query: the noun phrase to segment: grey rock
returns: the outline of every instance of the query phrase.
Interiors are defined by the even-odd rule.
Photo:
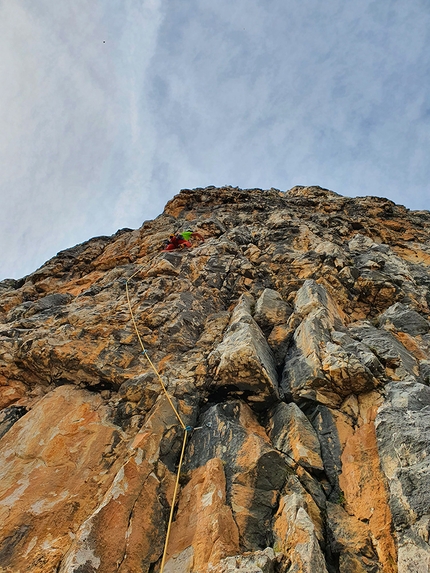
[[[362,323],[350,328],[348,332],[352,336],[365,344],[377,357],[382,364],[386,367],[396,371],[396,376],[402,379],[409,377],[416,378],[419,374],[419,369],[417,361],[399,341],[390,333],[386,331],[377,329],[368,323]]]
[[[226,228],[219,220],[214,217],[212,217],[199,222],[197,231],[205,230],[210,236],[218,236],[226,232]]]
[[[16,321],[22,318],[32,314],[31,311],[34,305],[34,303],[30,301],[27,301],[15,307],[7,314],[6,319],[7,322],[11,322]]]
[[[0,295],[2,295],[7,292],[12,291],[19,288],[23,285],[24,281],[23,279],[19,280],[8,278],[0,281]]]
[[[233,394],[245,395],[248,401],[257,409],[264,409],[268,405],[279,399],[277,374],[274,356],[263,334],[251,315],[250,310],[250,301],[242,297],[233,314],[231,322],[224,336],[223,340],[208,357],[208,361],[213,377],[212,386],[223,387],[229,387]]]
[[[430,452],[428,446],[430,439],[430,388],[420,383],[393,382],[387,385],[385,403],[380,407],[376,420],[376,431],[382,468],[388,480],[390,493],[390,503],[393,521],[397,531],[413,536],[413,530],[418,520],[427,519],[430,514]]]
[[[348,573],[355,571],[374,573],[382,571],[375,547],[373,546],[371,534],[368,526],[354,517],[349,515],[339,504],[327,503],[327,524],[329,535],[329,540],[332,554],[339,556],[339,569],[340,573]]]
[[[343,326],[341,318],[338,312],[339,309],[327,292],[325,288],[311,279],[307,279],[297,293],[295,303],[294,312],[299,315],[304,317],[316,310],[325,309],[328,311],[328,316],[329,320],[333,325],[333,327],[339,326]]]
[[[389,245],[375,243],[368,237],[361,235],[356,235],[349,243],[350,251],[355,255],[354,262],[361,275],[377,283],[383,284],[386,280],[387,284],[394,283],[400,285],[407,291],[416,292],[409,266],[405,261],[394,253]]]
[[[330,241],[324,241],[320,243],[315,247],[315,252],[329,256],[333,258],[339,258],[341,259],[345,257],[345,251],[341,247]]]
[[[348,246],[351,253],[360,253],[368,250],[372,247],[376,247],[377,245],[373,240],[368,237],[358,233],[348,242]]]
[[[292,313],[292,309],[282,298],[280,294],[272,289],[266,288],[258,299],[256,305],[255,310],[254,319],[266,335],[267,336],[273,328],[275,326],[285,324]]]
[[[132,402],[139,402],[145,395],[148,391],[148,388],[155,383],[154,388],[156,388],[158,395],[160,390],[160,385],[156,378],[155,372],[150,371],[137,378],[128,380],[121,385],[119,389],[119,394],[122,398]]]
[[[309,470],[323,471],[323,466],[318,438],[311,424],[305,415],[295,403],[286,404],[282,402],[275,407],[270,416],[267,428],[269,436],[274,447],[284,453],[303,467]]]
[[[16,320],[22,317],[27,318],[42,312],[53,311],[58,310],[58,307],[61,307],[69,303],[74,298],[71,294],[56,293],[50,294],[43,297],[34,302],[27,301],[10,312],[7,318],[8,321]]]
[[[189,444],[186,465],[188,471],[204,465],[211,459],[217,457],[225,462],[227,492],[239,530],[242,544],[249,550],[256,550],[267,546],[271,520],[277,504],[277,496],[285,481],[288,470],[288,466],[279,452],[271,447],[270,442],[262,437],[263,432],[250,408],[240,401],[231,401],[213,406],[206,411],[198,422],[199,430],[195,432]],[[247,443],[252,443],[252,452],[246,452]]]
[[[407,333],[413,336],[424,334],[430,331],[430,323],[421,315],[416,311],[409,308],[405,305],[401,303],[396,303],[387,309],[382,315],[379,320],[379,325],[386,328],[389,326],[393,326],[396,330]]]
[[[318,437],[321,449],[321,454],[325,471],[331,487],[328,497],[329,501],[338,502],[341,496],[341,490],[339,486],[339,476],[342,471],[341,455],[342,449],[334,419],[330,409],[323,405],[319,405],[314,408],[309,417]]]
[[[322,368],[321,348],[331,340],[331,332],[333,328],[333,322],[332,317],[324,306],[315,308],[316,301],[309,301],[309,306],[305,305],[298,307],[305,312],[309,309],[309,313],[304,319],[296,330],[293,339],[293,343],[287,353],[281,383],[281,387],[287,400],[296,400],[300,398],[305,398],[314,400],[318,399],[318,391],[325,393],[329,392],[328,399],[339,400],[329,388],[329,382]]]
[[[308,399],[318,401],[327,405],[338,407],[343,399],[352,393],[359,394],[373,389],[379,385],[378,376],[385,376],[384,369],[369,347],[356,341],[344,333],[334,329],[336,321],[327,307],[321,307],[310,312],[295,331],[292,344],[287,352],[281,384],[285,397],[290,400]]]
[[[54,293],[56,294],[51,294],[41,298],[33,305],[37,312],[45,311],[52,308],[64,305],[70,302],[74,298],[71,294]]]
[[[252,242],[252,236],[247,226],[239,226],[225,234],[225,238],[238,244],[239,245],[247,245]]]
[[[430,361],[428,360],[421,360],[419,364],[420,372],[420,381],[428,385],[430,385]]]
[[[340,270],[338,274],[338,277],[341,283],[348,288],[352,288],[355,282],[360,275],[360,271],[356,267],[346,266]]]
[[[322,367],[325,374],[330,381],[332,389],[342,397],[346,397],[352,393],[357,394],[363,393],[371,390],[377,387],[380,383],[368,367],[359,358],[363,358],[363,354],[349,351],[339,345],[332,343],[327,343],[322,354]]]
[[[410,531],[398,534],[398,573],[428,573],[430,570],[430,548],[427,542]]]
[[[422,301],[427,303],[427,306],[430,307],[430,275],[427,268],[425,266],[418,264],[410,264],[409,267],[411,276],[415,284],[415,290],[421,293]]]
[[[299,471],[293,474],[289,473],[281,493],[285,502],[288,497],[295,496],[293,503],[296,507],[302,507],[311,518],[314,526],[314,531],[319,543],[323,546],[325,545],[325,526],[323,517],[323,513],[316,503],[311,494],[305,488],[300,478],[300,468]],[[301,470],[304,472],[307,470]]]
[[[5,408],[0,411],[0,440],[13,425],[17,421],[27,412],[26,408],[19,406],[10,406]]]
[[[312,387],[316,384],[325,387],[326,381],[320,368],[316,369],[311,367],[307,362],[305,357],[297,348],[293,346],[286,355],[285,364],[283,371],[281,383],[281,389],[284,395],[285,399],[290,401],[302,398],[316,400],[317,396],[316,390]]]
[[[217,566],[213,566],[209,568],[208,573],[274,573],[275,569],[275,565],[277,561],[274,553],[273,548],[269,547],[261,551],[257,551],[244,555],[240,555],[228,557],[222,560]]]
[[[212,406],[204,413],[198,421],[199,430],[195,432],[190,442],[187,461],[187,468],[192,469],[203,466],[212,458],[217,457],[227,462],[226,469],[227,486],[231,487],[237,474],[242,472],[243,468],[238,460],[238,455],[250,434],[254,435],[253,424],[263,432],[251,410],[243,403],[237,400],[233,400]],[[284,483],[287,467],[280,453],[271,447],[269,442],[257,435],[256,443],[260,450],[260,455],[273,460],[271,467],[265,467],[262,463],[258,464],[258,460],[253,460],[259,469],[255,478],[263,489],[280,489]]]
[[[307,281],[296,295],[295,316],[305,316],[295,332],[292,343],[287,352],[281,383],[281,387],[287,400],[296,400],[304,399],[317,401],[338,408],[343,399],[352,393],[359,394],[373,389],[380,384],[376,376],[384,373],[384,369],[369,347],[363,344],[359,344],[351,336],[347,336],[339,310],[324,288],[312,281]]]
[[[304,489],[311,495],[316,504],[320,509],[324,511],[326,507],[326,494],[324,490],[323,484],[328,491],[331,489],[325,478],[318,476],[318,479],[309,474],[303,467],[299,466],[295,469],[295,473]]]
[[[189,573],[192,571],[194,559],[194,550],[192,545],[184,550],[178,555],[174,555],[164,566],[163,573]]]
[[[370,372],[373,377],[381,379],[385,379],[385,369],[377,357],[366,344],[360,342],[351,337],[348,333],[340,332],[332,332],[332,340],[337,343],[350,355],[354,355],[359,360],[366,370]]]

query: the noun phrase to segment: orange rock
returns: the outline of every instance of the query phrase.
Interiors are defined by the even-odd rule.
[[[185,455],[189,466],[174,523],[166,573],[255,571],[290,570],[323,573],[332,551],[341,573],[377,570],[404,573],[428,568],[427,440],[426,413],[430,372],[428,328],[424,327],[429,315],[430,213],[414,212],[377,197],[347,198],[318,187],[296,187],[287,192],[210,187],[183,191],[169,202],[164,213],[135,231],[123,230],[110,237],[99,237],[61,252],[25,279],[0,281],[0,571],[7,573],[146,573],[159,571],[183,430],[143,355],[130,314],[124,283],[129,278],[130,301],[140,336],[185,422],[196,425]],[[288,448],[266,435],[268,404],[276,406],[284,400],[303,411],[302,423],[281,429],[289,443]],[[187,226],[200,229],[207,239],[204,244],[176,253],[159,253],[163,239]],[[410,315],[409,330],[401,331],[400,305]],[[378,444],[375,437],[375,411],[379,407]],[[317,439],[306,423],[305,413],[313,421]],[[283,302],[297,305],[291,317]],[[390,501],[396,528],[393,532]]]
[[[342,460],[342,472],[339,478],[339,483],[345,499],[345,509],[359,520],[367,522],[374,541],[379,560],[387,573],[395,573],[396,569],[395,564],[397,559],[395,543],[393,537],[393,529],[392,520],[388,497],[388,489],[385,476],[382,474],[377,445],[374,421],[376,416],[377,409],[381,401],[380,396],[376,393],[368,394],[368,400],[360,399],[360,414],[358,427],[354,428],[343,423],[340,427],[340,418],[336,419],[343,445]]]
[[[393,334],[399,341],[417,360],[425,360],[428,358],[428,354],[420,346],[416,339],[410,335],[402,332],[398,332]]]
[[[1,565],[16,572],[33,571],[48,572],[56,570],[63,554],[70,545],[74,534],[82,522],[90,513],[111,483],[113,466],[106,456],[112,449],[119,430],[108,421],[108,412],[99,396],[70,386],[63,386],[45,396],[28,414],[15,423],[0,442],[0,534],[2,539],[14,539],[7,554],[2,557]]]
[[[148,569],[152,563],[157,562],[162,552],[166,528],[167,514],[166,506],[171,500],[175,476],[158,460],[161,441],[166,431],[177,427],[178,421],[167,399],[162,395],[155,405],[139,435],[139,439],[136,437],[127,455],[122,457],[122,466],[111,472],[111,485],[97,505],[78,530],[76,536],[59,569],[59,573],[68,573],[82,566],[99,568],[105,573],[121,572],[126,573],[141,568]]]
[[[0,410],[16,402],[22,398],[26,395],[26,388],[24,384],[16,380],[9,380],[5,377],[0,375]]]
[[[304,491],[302,492],[291,492],[281,498],[279,508],[274,519],[273,529],[275,538],[275,552],[283,554],[282,561],[285,565],[298,573],[327,573],[324,556],[319,545],[315,526],[307,511],[307,505]]]
[[[226,485],[222,460],[214,458],[204,466],[192,471],[189,481],[183,490],[180,498],[177,517],[172,526],[172,531],[168,547],[167,559],[164,573],[174,573],[180,570],[183,573],[204,573],[226,556],[238,553],[239,549],[239,538],[238,529],[229,506],[226,502]],[[177,563],[184,560],[186,554],[190,566],[179,568]]]
[[[368,527],[365,523],[350,515],[339,505],[327,503],[327,519],[328,527],[333,537],[332,546],[333,550],[339,554],[339,569],[340,573],[364,573],[370,569],[377,570],[378,566],[378,562]],[[384,568],[384,572],[392,570]]]
[[[269,437],[276,448],[284,453],[290,458],[305,468],[323,471],[323,464],[321,458],[320,445],[315,431],[306,417],[296,404],[290,404],[280,403],[272,410],[267,428]]]

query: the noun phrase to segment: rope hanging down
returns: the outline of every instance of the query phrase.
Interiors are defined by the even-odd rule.
[[[129,293],[128,282],[140,272],[141,268],[140,268],[126,280],[126,295],[129,309],[135,331],[140,345],[142,349],[142,354],[144,355],[155,374],[166,397],[170,405],[184,432],[182,447],[178,467],[173,496],[169,517],[161,565],[160,573],[163,573],[167,552],[168,544],[175,506],[182,466],[187,441],[188,433],[193,429],[189,426],[186,426],[181,417],[178,411],[175,407],[162,379],[160,374],[151,360],[141,338],[132,308]]]

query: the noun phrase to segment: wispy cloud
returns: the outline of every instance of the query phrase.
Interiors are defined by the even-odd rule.
[[[3,167],[0,176],[2,207],[0,212],[1,276],[28,272],[58,250],[96,234],[109,233],[126,224],[141,224],[142,188],[154,154],[151,121],[148,113],[144,88],[146,70],[156,48],[157,35],[162,18],[159,0],[93,3],[82,0],[66,3],[43,0],[38,2],[22,1],[0,3],[0,50],[2,57],[0,68],[0,147]]]
[[[183,156],[199,159],[193,163],[202,165],[200,180],[222,182],[229,179],[233,184],[287,187],[296,183],[318,183],[348,194],[379,193],[391,194],[395,200],[405,200],[402,190],[406,184],[424,185],[429,173],[428,162],[420,162],[421,149],[429,150],[429,118],[423,103],[428,97],[428,87],[423,80],[428,74],[430,59],[427,48],[430,12],[425,2],[365,2],[315,1],[259,3],[239,2],[231,3],[221,0],[217,3],[203,2],[188,4],[187,21],[177,28],[178,14],[170,10],[163,28],[170,41],[160,45],[153,63],[154,84],[158,89],[154,113],[159,127],[170,125],[168,136],[181,142]],[[419,205],[428,189],[424,187],[414,204]]]
[[[429,208],[430,88],[427,80],[430,70],[430,7],[427,0],[354,1],[350,0],[235,0],[187,0],[180,2],[153,0],[108,0],[102,3],[14,0],[0,4],[0,151],[4,167],[0,174],[0,246],[3,252],[0,276],[28,273],[59,249],[98,234],[114,232],[120,226],[135,226],[159,213],[166,200],[183,187],[203,186],[209,184],[289,188],[296,184],[318,184],[347,195],[381,194],[412,208]]]

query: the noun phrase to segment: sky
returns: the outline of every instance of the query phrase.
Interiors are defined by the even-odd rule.
[[[0,278],[19,278],[30,273],[61,250],[99,235],[110,235],[122,227],[136,228],[161,213],[166,202],[183,188],[230,185],[239,187],[287,190],[296,185],[318,185],[350,197],[369,195],[386,197],[411,209],[430,209],[430,2],[424,0],[198,0],[0,0]]]

